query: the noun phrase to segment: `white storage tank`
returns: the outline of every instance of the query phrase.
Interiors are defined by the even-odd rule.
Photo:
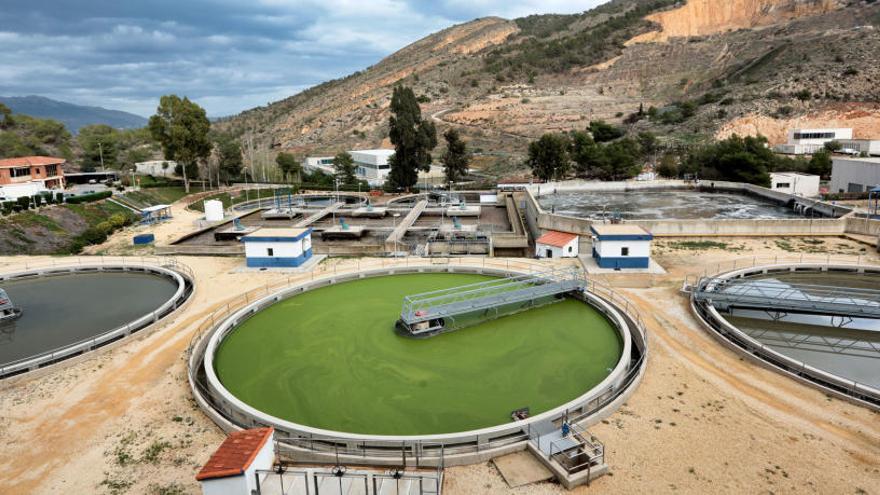
[[[218,222],[224,220],[224,212],[223,203],[218,200],[206,200],[204,203],[205,217],[207,221],[212,222]]]

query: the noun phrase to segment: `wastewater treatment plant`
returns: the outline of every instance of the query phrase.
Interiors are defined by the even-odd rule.
[[[11,386],[65,379],[74,389],[71,398],[90,419],[136,390],[154,403],[136,406],[146,419],[107,437],[103,451],[110,460],[146,454],[166,443],[204,463],[196,481],[210,485],[213,466],[225,465],[222,452],[258,438],[263,442],[249,475],[257,493],[295,495],[305,493],[436,494],[473,472],[478,493],[497,475],[510,488],[526,473],[549,490],[595,482],[614,484],[636,475],[630,464],[654,468],[652,451],[685,442],[703,457],[696,466],[711,465],[711,449],[736,455],[745,436],[801,435],[797,420],[760,430],[780,407],[796,418],[807,415],[800,407],[813,401],[817,416],[836,408],[866,432],[864,452],[870,453],[871,414],[880,406],[876,367],[880,354],[880,270],[876,254],[842,237],[880,227],[876,220],[852,216],[849,207],[733,184],[715,184],[715,191],[681,183],[669,190],[642,190],[643,184],[533,185],[514,191],[384,195],[271,192],[223,210],[215,222],[190,209],[160,223],[136,227],[156,234],[149,252],[170,256],[13,259],[0,277],[0,377]],[[603,268],[595,258],[644,256],[649,267]],[[783,249],[826,250],[847,245],[845,254],[802,255]],[[776,451],[759,456],[762,464],[787,454]],[[598,204],[615,204],[616,214],[599,213]],[[572,198],[591,202],[568,211]],[[169,459],[163,470],[183,471]],[[50,418],[56,406],[40,402]],[[143,433],[139,447],[125,446]],[[793,233],[779,244],[780,232]]]

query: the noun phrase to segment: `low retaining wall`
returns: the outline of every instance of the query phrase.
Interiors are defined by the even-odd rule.
[[[525,190],[525,216],[527,225],[534,238],[546,231],[551,230],[575,233],[584,236],[591,236],[590,226],[596,221],[591,219],[548,213],[538,204],[537,197],[555,192],[617,192],[647,190],[673,190],[698,189],[745,193],[781,204],[801,204],[803,208],[811,208],[823,215],[838,216],[847,214],[853,211],[848,208],[799,197],[749,184],[717,181],[713,182],[705,181],[698,183],[682,181],[622,182],[598,182],[571,181],[561,183],[531,186]],[[640,219],[623,220],[623,223],[639,225],[659,237],[766,236],[790,235],[801,236],[831,235],[838,236],[848,232],[862,220],[850,218],[805,218],[779,219],[664,219],[660,220]],[[875,235],[880,233],[880,220],[868,227]]]
[[[763,344],[728,322],[711,304],[699,302],[691,295],[691,309],[706,329],[727,347],[761,364],[832,395],[880,411],[880,390],[836,375],[784,355]],[[742,278],[747,276],[777,272],[804,271],[849,271],[862,272],[869,271],[880,272],[880,267],[868,267],[861,265],[804,263],[757,266],[732,271],[716,276],[720,279]]]
[[[277,428],[282,448],[315,462],[333,462],[336,457],[347,462],[383,465],[398,465],[408,457],[420,465],[452,465],[479,462],[501,454],[524,449],[534,429],[552,428],[564,418],[575,418],[578,423],[590,424],[610,414],[619,404],[622,397],[628,397],[640,381],[646,365],[647,339],[641,320],[625,314],[619,307],[629,304],[619,296],[615,306],[613,293],[609,297],[594,289],[583,293],[585,300],[612,320],[620,331],[624,346],[620,361],[605,380],[581,396],[556,408],[523,421],[477,430],[439,435],[405,436],[365,435],[318,429],[272,417],[242,402],[225,389],[214,372],[213,355],[222,339],[253,314],[283,299],[314,289],[350,280],[406,273],[479,273],[500,276],[522,273],[498,268],[461,265],[425,265],[393,267],[328,276],[286,288],[252,303],[232,314],[206,333],[194,346],[189,361],[191,387],[198,403],[213,420],[225,430],[269,425]]]
[[[116,342],[154,325],[166,316],[174,312],[188,300],[194,289],[192,272],[186,266],[178,263],[164,266],[148,264],[106,264],[98,262],[67,266],[54,266],[4,274],[0,274],[0,281],[8,281],[64,275],[78,273],[115,272],[132,272],[151,273],[177,281],[178,287],[174,295],[157,309],[127,324],[107,331],[97,336],[34,356],[0,366],[0,379],[7,378],[38,370]]]

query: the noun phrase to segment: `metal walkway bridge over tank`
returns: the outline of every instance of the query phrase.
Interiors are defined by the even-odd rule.
[[[425,337],[466,327],[480,322],[562,300],[564,294],[584,290],[587,278],[576,268],[503,278],[446,289],[405,296],[398,326],[413,336]]]
[[[726,311],[735,308],[763,310],[772,315],[784,315],[788,313],[803,313],[850,318],[880,318],[880,290],[826,286],[783,282],[772,279],[742,279],[702,278],[694,288],[694,297],[699,301],[707,301],[719,310]]]

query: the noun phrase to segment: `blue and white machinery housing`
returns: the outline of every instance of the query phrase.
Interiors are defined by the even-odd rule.
[[[263,268],[268,267],[298,267],[308,261],[312,256],[311,228],[260,228],[254,232],[242,236],[241,240],[245,245],[246,266]]]
[[[648,268],[650,264],[651,243],[653,236],[638,225],[624,224],[594,224],[590,227],[592,235],[593,256],[600,268],[609,269],[623,269]]]

